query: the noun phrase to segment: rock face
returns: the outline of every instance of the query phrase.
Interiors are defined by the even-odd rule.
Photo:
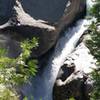
[[[67,3],[69,1],[67,0],[41,0],[43,1],[39,0],[32,0],[28,1],[28,2],[27,4],[27,0],[22,0],[21,3],[23,7],[23,8],[25,11],[26,12],[34,18],[38,20],[39,19],[44,20],[50,22],[54,22],[58,21],[63,14]]]
[[[95,62],[96,62],[93,58],[93,57],[90,53],[88,48],[86,47],[84,43],[81,43],[75,50],[66,60],[64,64],[61,68],[58,74],[58,75],[54,88],[54,100],[65,100],[67,98],[71,97],[75,97],[75,100],[90,100],[88,95],[90,91],[91,91],[93,87],[92,88],[93,83],[90,76],[89,75],[90,71],[91,73],[93,69],[96,68]]]
[[[12,31],[12,30],[18,34],[22,35],[23,37],[30,38],[34,36],[39,38],[39,48],[38,46],[37,50],[33,50],[32,56],[34,57],[38,57],[42,55],[48,51],[56,42],[62,29],[65,27],[63,26],[69,25],[73,21],[76,16],[82,12],[85,8],[85,0],[49,0],[51,1],[45,0],[37,0],[39,1],[33,0],[28,1],[26,0],[7,0],[5,3],[5,0],[1,0],[0,6],[4,6],[0,8],[0,18],[8,19],[9,18],[8,22],[2,25],[0,25],[0,30],[7,30]],[[0,21],[0,23],[4,23],[6,21],[4,20]],[[7,8],[8,6],[8,10]],[[3,11],[4,9],[4,13]],[[9,16],[6,16],[7,15]]]
[[[21,50],[19,46],[19,41],[18,43],[16,39],[12,39],[12,38],[13,37],[9,36],[9,32],[2,32],[4,33],[0,32],[0,48],[5,48],[6,49],[8,53],[7,56],[13,58],[11,57],[15,57],[18,56],[21,52]],[[17,38],[17,37],[16,36],[16,38]]]
[[[4,22],[8,22],[6,21],[11,17],[12,13],[13,3],[14,5],[14,0],[0,0],[0,25],[4,23]]]

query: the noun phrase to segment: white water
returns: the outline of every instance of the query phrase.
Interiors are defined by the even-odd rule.
[[[83,19],[85,20],[80,20],[78,21],[76,26],[70,28],[66,31],[64,36],[60,38],[58,42],[54,52],[49,61],[49,64],[45,67],[44,72],[40,75],[36,76],[36,77],[31,85],[25,88],[24,86],[23,92],[24,94],[30,96],[28,95],[32,95],[34,94],[34,100],[41,100],[40,98],[42,98],[42,100],[48,100],[52,100],[52,92],[55,80],[56,80],[57,75],[60,68],[63,64],[67,57],[74,49],[78,41],[84,32],[88,27],[88,24],[90,24],[90,21]],[[28,91],[27,92],[27,93],[24,92]],[[33,94],[31,94],[32,92]]]
[[[52,94],[53,88],[58,72],[60,68],[63,64],[69,54],[71,54],[71,53],[74,49],[75,48],[78,41],[83,34],[86,29],[87,31],[88,26],[90,25],[92,21],[90,20],[82,19],[84,20],[80,20],[76,23],[78,24],[72,28],[72,27],[70,28],[66,31],[64,36],[60,38],[58,42],[54,52],[51,56],[51,57],[48,62],[50,63],[45,67],[44,72],[37,76],[35,78],[32,83],[33,84],[31,84],[27,86],[22,89],[24,94],[29,97],[31,96],[29,95],[33,95],[35,100],[52,100]],[[89,5],[91,5],[91,0],[87,0],[88,6],[89,9],[90,6]],[[29,100],[33,100],[33,99],[29,99]]]

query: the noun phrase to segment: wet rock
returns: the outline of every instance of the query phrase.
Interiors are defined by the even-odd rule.
[[[86,47],[84,43],[80,43],[80,45],[69,55],[64,63],[64,64],[59,71],[57,79],[55,83],[53,95],[54,95],[54,100],[64,100],[68,98],[73,97],[76,99],[74,100],[90,100],[89,97],[89,93],[92,91],[93,87],[93,80],[92,82],[90,75],[89,77],[89,73],[91,73],[92,72],[95,67],[96,69],[96,65],[95,63],[96,61],[90,53],[89,49]]]

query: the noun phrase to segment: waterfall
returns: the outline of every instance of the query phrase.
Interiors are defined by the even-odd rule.
[[[49,62],[47,66],[45,66],[45,69],[44,69],[42,74],[37,75],[33,80],[31,84],[27,86],[23,86],[25,87],[22,89],[23,94],[29,97],[30,98],[28,100],[33,100],[33,99],[30,99],[31,95],[33,95],[34,99],[34,100],[46,100],[52,100],[52,93],[54,84],[60,68],[63,64],[69,54],[72,53],[72,52],[76,46],[80,38],[83,34],[85,31],[86,30],[87,30],[89,25],[90,25],[92,21],[87,19],[83,19],[79,20],[76,24],[76,26],[71,27],[66,30],[64,34],[64,36],[63,36],[59,39],[54,51],[50,58],[48,62]]]
[[[60,68],[63,64],[67,57],[74,49],[77,44],[78,41],[83,34],[86,29],[87,29],[89,24],[90,24],[91,21],[84,19],[83,20],[79,20],[76,25],[76,26],[70,28],[66,31],[65,32],[64,36],[62,36],[59,40],[57,44],[54,52],[50,58],[49,61],[48,65],[45,67],[44,71],[40,76],[40,74],[35,77],[32,83],[33,84],[29,84],[31,85],[27,87],[27,86],[22,90],[24,94],[28,96],[33,95],[34,95],[34,100],[52,100],[52,92],[53,88],[58,72]],[[30,91],[31,89],[31,93]],[[29,100],[31,100],[30,98]],[[28,93],[25,93],[26,92]]]

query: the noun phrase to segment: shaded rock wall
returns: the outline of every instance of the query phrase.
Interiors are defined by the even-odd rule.
[[[21,0],[21,5],[22,3],[23,8],[25,11],[26,12],[34,18],[38,20],[39,19],[47,21],[52,22],[58,21],[63,14],[66,7],[66,5],[68,1],[69,0],[29,0],[27,4],[27,0]]]
[[[6,49],[8,53],[7,56],[12,58],[13,57],[17,57],[21,52],[21,50],[19,46],[19,42],[17,41],[15,40],[17,39],[11,39],[13,38],[10,34],[9,36],[9,32],[0,32],[0,48],[5,48],[5,51]],[[17,37],[16,36],[16,38],[17,38]]]
[[[8,10],[5,11],[4,14],[5,17],[7,13],[10,17],[11,16],[6,24],[0,25],[0,30],[8,30],[12,32],[13,29],[18,35],[18,33],[22,35],[23,37],[26,36],[26,38],[29,38],[34,36],[39,38],[39,46],[35,51],[33,48],[32,52],[32,56],[34,57],[38,57],[44,54],[56,44],[58,38],[60,33],[63,29],[64,27],[70,25],[68,24],[72,23],[76,16],[82,12],[85,8],[85,0],[61,0],[52,0],[47,2],[47,0],[39,1],[32,0],[28,1],[24,0],[13,0],[15,1],[10,0],[9,3],[5,3],[6,4],[4,5],[4,1],[3,0],[1,5],[4,6],[4,7],[1,9],[0,10],[4,9],[8,7]],[[13,3],[14,2],[13,8],[12,10],[12,6],[9,5]],[[57,19],[57,21],[55,24],[55,20]],[[35,19],[36,15],[38,17]],[[13,11],[12,13],[9,11]],[[6,5],[8,6],[5,7],[5,6]],[[2,16],[2,11],[1,14]],[[53,20],[53,24],[52,22]],[[37,19],[39,20],[36,20]]]
[[[0,24],[3,24],[5,22],[11,17],[12,13],[12,9],[14,4],[14,0],[0,0]]]

